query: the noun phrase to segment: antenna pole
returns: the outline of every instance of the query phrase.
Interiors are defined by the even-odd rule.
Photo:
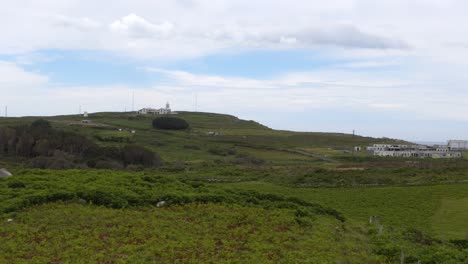
[[[8,106],[5,106],[5,117],[8,117]]]
[[[198,96],[196,92],[195,95],[195,112],[198,112]]]
[[[134,112],[134,91],[132,91],[132,112]]]

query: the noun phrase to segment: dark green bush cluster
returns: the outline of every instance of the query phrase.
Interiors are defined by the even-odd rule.
[[[166,116],[162,116],[164,117],[160,117],[153,119],[152,124],[153,128],[159,129],[172,130],[182,130],[187,129],[189,128],[189,124],[183,119],[174,117]]]
[[[185,149],[198,150],[202,149],[198,146],[196,145],[184,145],[183,148]]]
[[[131,139],[128,137],[110,136],[95,135],[94,137],[98,140],[104,142],[109,142],[126,143],[131,143]]]
[[[445,243],[422,232],[414,229],[398,228],[387,228],[380,234],[376,226],[369,226],[369,232],[373,253],[380,257],[384,263],[400,263],[403,255],[404,263],[464,263],[468,260],[468,248],[459,247],[455,244],[449,243]]]
[[[271,208],[297,210],[301,210],[311,216],[319,214],[331,216],[341,221],[346,221],[341,213],[329,208],[295,198],[290,198],[279,195],[262,193],[254,191],[232,190],[207,185],[203,182],[191,179],[180,180],[173,177],[134,172],[130,174],[122,172],[110,171],[93,171],[73,170],[61,172],[31,170],[20,174],[21,181],[14,178],[9,178],[4,182],[0,182],[0,191],[5,202],[0,205],[0,211],[9,212],[21,209],[28,206],[61,200],[66,201],[82,199],[89,203],[114,208],[124,208],[130,206],[156,205],[159,201],[165,201],[166,205],[179,205],[191,203],[216,203],[235,204],[245,206],[256,206],[264,208]]]
[[[239,153],[241,154],[238,154],[233,162],[235,163],[233,164],[244,164],[257,165],[261,165],[266,163],[266,161],[265,160],[261,158],[255,157],[251,155],[243,153]]]
[[[84,136],[74,133],[56,130],[52,128],[48,121],[40,119],[34,122],[30,126],[14,127],[0,127],[0,156],[4,156],[19,157],[28,159],[28,165],[34,168],[49,169],[62,169],[85,168],[89,167],[93,168],[120,169],[132,165],[139,165],[148,167],[159,166],[163,163],[160,157],[151,151],[143,147],[135,145],[126,145],[120,148],[99,146]]]
[[[208,149],[208,151],[209,153],[220,156],[224,156],[235,155],[237,152],[235,148],[229,148],[218,146],[214,146]]]

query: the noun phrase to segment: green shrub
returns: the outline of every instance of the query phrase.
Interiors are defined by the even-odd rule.
[[[237,151],[233,148],[228,148],[216,146],[214,147],[209,148],[209,153],[220,156],[224,156],[235,155]]]
[[[199,146],[195,145],[184,145],[183,148],[185,149],[200,150],[201,148]]]
[[[117,191],[97,190],[86,190],[79,193],[79,197],[85,200],[90,201],[94,204],[101,205],[112,208],[123,208],[127,206],[128,202],[123,193]]]
[[[158,155],[151,151],[143,147],[136,145],[126,145],[122,150],[122,159],[125,165],[125,166],[132,165],[143,165],[148,167],[159,166],[163,165],[163,161]]]
[[[264,159],[245,154],[242,153],[237,155],[235,160],[234,161],[235,164],[244,164],[261,165],[266,163],[266,161]]]
[[[97,169],[109,169],[118,170],[123,169],[123,165],[120,163],[116,161],[110,160],[100,160],[96,162],[95,167]]]
[[[153,128],[159,129],[172,130],[182,130],[187,129],[189,128],[189,124],[183,119],[174,117],[162,116],[164,117],[159,117],[154,119],[152,122]]]
[[[24,188],[26,187],[25,183],[24,183],[20,181],[13,181],[11,182],[10,182],[7,184],[8,188],[16,189],[19,188]]]

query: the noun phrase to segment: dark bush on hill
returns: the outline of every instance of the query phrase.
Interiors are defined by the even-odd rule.
[[[159,117],[154,119],[152,123],[153,127],[154,128],[158,129],[173,130],[183,130],[189,128],[189,124],[183,119],[174,117],[162,116],[164,117]]]
[[[146,148],[134,145],[127,145],[123,147],[103,147],[99,146],[84,136],[75,133],[56,130],[52,128],[48,121],[41,119],[34,122],[29,126],[13,127],[0,127],[0,156],[19,157],[28,159],[28,165],[34,168],[49,169],[66,169],[85,168],[89,167],[93,168],[120,169],[130,165],[139,165],[147,167],[161,166],[163,162],[160,157]]]
[[[212,154],[220,156],[224,156],[235,155],[237,152],[235,148],[225,148],[223,147],[215,146],[210,148],[209,148],[208,152]]]
[[[109,169],[116,170],[123,169],[123,165],[120,163],[116,161],[112,160],[100,160],[96,162],[94,168],[99,169]]]
[[[252,156],[248,154],[243,153],[239,153],[241,154],[236,155],[236,159],[232,162],[235,164],[243,164],[260,165],[265,164],[266,162],[264,159]]]
[[[198,146],[196,145],[184,145],[183,148],[185,149],[198,150],[202,149]]]
[[[126,145],[122,151],[122,159],[125,165],[125,166],[132,165],[143,165],[149,167],[157,166],[161,166],[163,163],[161,158],[153,152],[143,147],[136,145]]]

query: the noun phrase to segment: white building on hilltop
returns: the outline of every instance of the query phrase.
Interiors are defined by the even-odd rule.
[[[468,150],[468,140],[449,140],[447,145],[450,150]]]
[[[413,158],[462,158],[463,156],[461,152],[452,150],[448,147],[445,146],[431,147],[423,145],[410,145],[412,146],[404,145],[375,144],[372,146],[366,148],[371,154],[375,156],[390,157]]]
[[[165,108],[156,109],[152,108],[144,108],[139,110],[138,113],[138,114],[147,115],[145,114],[162,115],[171,114],[175,114],[175,112],[172,112],[170,106],[169,102],[167,102]]]

